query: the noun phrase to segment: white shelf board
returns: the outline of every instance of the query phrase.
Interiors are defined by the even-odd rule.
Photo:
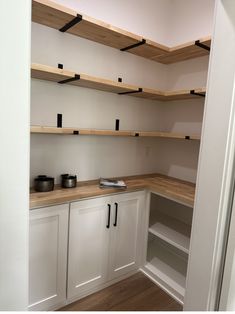
[[[180,295],[183,301],[185,290],[186,279],[187,267],[187,260],[183,257],[176,253],[168,247],[166,245],[162,245],[160,241],[155,240],[148,243],[148,253],[147,262],[145,268],[152,273],[155,277],[159,278],[161,282],[165,283],[165,285],[175,291]]]
[[[160,238],[170,244],[174,246],[187,254],[189,253],[190,235],[191,227],[188,225],[172,217],[159,213],[157,216],[157,221],[149,227],[149,232]]]

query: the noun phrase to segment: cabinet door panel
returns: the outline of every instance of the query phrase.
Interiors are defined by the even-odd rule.
[[[107,264],[108,256],[109,230],[106,226],[108,217],[108,198],[101,198],[99,199],[83,201],[71,204],[70,221],[69,251],[68,292],[68,297],[70,298],[81,295],[83,293],[106,281],[107,279]]]
[[[114,205],[113,203],[112,220],[112,228],[110,246],[110,263],[109,267],[110,271],[110,279],[123,275],[139,267],[140,232],[140,218],[142,213],[143,205],[143,200],[144,196],[140,193],[132,193],[124,195],[116,196]],[[116,205],[117,207],[117,220],[116,217]],[[114,226],[116,220],[118,225]]]
[[[30,212],[29,241],[29,310],[45,310],[65,300],[66,298],[66,272],[67,250],[68,213],[68,205],[62,205],[45,208],[37,209]]]

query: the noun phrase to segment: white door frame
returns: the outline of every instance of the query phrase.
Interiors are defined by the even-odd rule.
[[[30,66],[31,0],[0,0],[0,7],[1,58],[0,61],[1,66],[0,103],[0,141],[1,145],[0,170],[0,246],[1,250],[0,257],[0,311],[23,311],[27,310],[28,302],[28,226],[29,204],[29,152],[30,124],[29,120],[30,106]]]
[[[204,310],[214,310],[218,309],[218,297],[220,292],[221,278],[223,267],[225,245],[233,194],[235,149],[235,110],[234,97],[235,51],[235,1],[227,0],[217,0],[215,14],[214,33],[212,45],[207,92],[204,115],[197,184],[190,250],[184,310],[192,310],[197,311]]]

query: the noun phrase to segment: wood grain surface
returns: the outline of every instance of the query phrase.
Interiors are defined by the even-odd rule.
[[[155,89],[151,89],[143,87],[141,92],[139,90],[139,86],[132,85],[101,78],[91,76],[53,67],[45,65],[33,63],[31,66],[31,77],[37,79],[56,82],[57,83],[64,80],[74,78],[77,73],[79,75],[79,79],[68,82],[66,84],[82,87],[94,89],[118,94],[119,93],[133,92],[128,95],[131,96],[153,100],[165,101],[169,101],[189,99],[195,99],[201,96],[191,94],[189,89],[184,90],[168,91],[162,91]],[[207,92],[205,88],[198,88],[193,90],[203,95]]]
[[[32,0],[32,21],[58,30],[71,21],[78,15],[76,14],[82,15],[82,20],[67,30],[67,32],[74,35],[118,49],[129,47],[145,40],[144,44],[138,46],[126,51],[145,58],[165,64],[169,64],[207,55],[209,55],[209,51],[195,45],[195,41],[188,42],[174,47],[169,47],[153,41],[119,28],[85,15],[80,12],[77,12],[66,7],[49,0]],[[211,38],[209,37],[199,39],[199,42],[209,47],[211,43]]]
[[[78,182],[77,188],[68,189],[64,189],[57,185],[54,191],[48,192],[36,192],[32,190],[30,194],[30,209],[34,208],[64,203],[82,199],[114,194],[142,190],[146,189],[161,195],[165,197],[179,202],[193,208],[195,191],[195,184],[170,177],[159,174],[147,174],[149,175],[130,176],[121,178],[126,182],[128,188],[124,189],[107,188],[101,189],[99,186],[99,181],[97,180]]]
[[[82,299],[77,301],[62,308],[58,311],[182,311],[182,306],[179,304],[161,289],[140,272],[109,287],[102,290]]]

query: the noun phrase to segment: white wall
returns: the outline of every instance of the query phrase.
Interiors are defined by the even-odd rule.
[[[169,13],[170,31],[168,37],[168,41],[170,46],[174,46],[186,42],[200,38],[206,37],[212,34],[213,19],[213,15],[215,0],[195,0],[197,1],[189,0],[170,0],[171,6]],[[190,24],[190,27],[185,26]]]
[[[64,172],[78,173],[80,180],[94,179],[100,176],[119,176],[155,172],[159,172],[195,182],[199,149],[199,143],[173,140],[120,138],[104,137],[69,137],[38,135],[32,135],[31,146],[31,181],[36,175],[45,173],[54,176],[58,179],[60,174]],[[105,129],[114,128],[115,119],[120,119],[120,129],[155,130],[182,132],[188,134],[200,134],[204,99],[166,103],[139,99],[134,97],[121,96],[103,92],[70,86],[61,86],[54,83],[32,80],[31,113],[31,124],[56,125],[56,113],[62,113],[64,125],[85,128],[101,128]],[[201,87],[206,85],[208,57],[182,62],[178,64],[166,66],[146,59],[67,34],[63,34],[53,29],[32,23],[32,62],[57,66],[57,63],[63,63],[65,68],[93,75],[116,80],[120,75],[124,82],[143,87],[156,88],[166,90]],[[173,1],[146,1],[138,1],[138,5],[132,0],[122,2],[102,0],[95,7],[92,1],[62,1],[56,1],[68,5],[84,13],[129,30],[135,33],[139,33],[138,29],[143,29],[145,36],[163,42],[167,42],[169,31],[169,20],[164,17],[170,14],[173,5]],[[208,16],[211,16],[211,6],[208,10]],[[191,18],[195,21],[195,16],[191,11]]]
[[[30,56],[30,36],[31,2],[27,0],[13,1],[15,0],[2,0],[0,2],[1,64],[1,84],[0,88],[1,99],[0,130],[1,152],[1,160],[0,169],[1,173],[0,184],[0,246],[1,250],[0,257],[0,311],[27,310],[28,296],[28,223],[29,201],[29,132]]]

